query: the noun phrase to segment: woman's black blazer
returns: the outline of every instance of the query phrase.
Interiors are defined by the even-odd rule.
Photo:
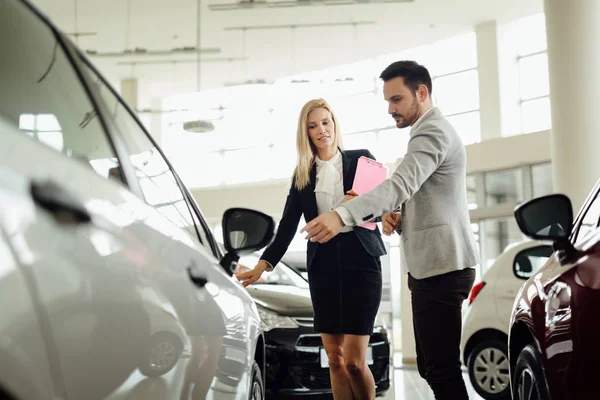
[[[317,204],[315,195],[316,163],[311,170],[310,183],[302,190],[297,190],[294,180],[289,191],[283,213],[275,239],[272,243],[264,252],[261,259],[268,261],[271,265],[276,266],[287,250],[297,231],[300,218],[303,214],[307,223],[318,216]],[[353,150],[341,151],[343,167],[343,179],[344,193],[351,190],[357,166],[358,159],[362,156],[374,159],[373,155],[367,150]],[[365,249],[371,256],[377,257],[387,254],[378,227],[372,231],[355,225],[354,230]],[[307,268],[311,265],[319,243],[307,241]]]

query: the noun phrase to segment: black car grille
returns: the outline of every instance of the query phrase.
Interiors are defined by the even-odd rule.
[[[326,389],[331,387],[330,380],[329,368],[323,368],[312,363],[309,364],[299,365],[292,367],[293,372],[301,385],[308,389]],[[389,358],[375,358],[374,363],[369,365],[376,383],[387,378],[387,370],[389,367]],[[319,334],[306,334],[299,337],[296,343],[296,349],[309,348],[319,348],[323,347],[322,339]],[[379,332],[374,332],[370,339],[370,344],[387,343],[386,335]]]
[[[329,368],[318,368],[298,367],[294,374],[300,377],[301,384],[308,389],[326,389],[331,387]],[[369,366],[373,375],[374,379],[376,383],[382,380],[386,375],[386,371],[388,367],[388,363],[384,360],[380,360]]]

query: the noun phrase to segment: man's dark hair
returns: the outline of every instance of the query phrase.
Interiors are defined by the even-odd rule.
[[[428,88],[429,94],[431,97],[432,89],[432,81],[428,69],[414,61],[404,60],[402,61],[398,61],[391,64],[380,74],[380,78],[385,82],[398,77],[403,78],[405,84],[413,93],[417,91],[418,87],[423,84]]]

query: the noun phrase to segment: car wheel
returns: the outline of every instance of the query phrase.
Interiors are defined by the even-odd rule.
[[[250,395],[249,400],[264,400],[264,396],[265,394],[263,380],[261,371],[256,361],[254,361],[252,371],[252,382],[250,390]]]
[[[521,352],[517,360],[513,381],[513,400],[549,400],[546,381],[541,365],[541,358],[536,348],[532,345],[527,345]]]
[[[501,400],[510,399],[510,378],[507,345],[505,342],[498,340],[485,340],[476,346],[470,353],[468,358],[467,367],[471,383],[478,394],[485,399],[490,400]]]
[[[165,333],[157,333],[151,337],[148,353],[142,356],[142,361],[139,367],[140,372],[147,377],[157,377],[165,374],[171,370],[177,363],[182,353],[182,345],[179,339],[173,335]]]

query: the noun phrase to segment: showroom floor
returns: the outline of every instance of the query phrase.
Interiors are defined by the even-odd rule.
[[[384,397],[377,399],[392,400],[435,400],[434,396],[426,382],[419,375],[416,366],[405,366],[394,369],[393,378],[393,385]],[[470,400],[483,400],[473,389],[471,385],[467,374],[463,372],[463,377],[467,385]]]

